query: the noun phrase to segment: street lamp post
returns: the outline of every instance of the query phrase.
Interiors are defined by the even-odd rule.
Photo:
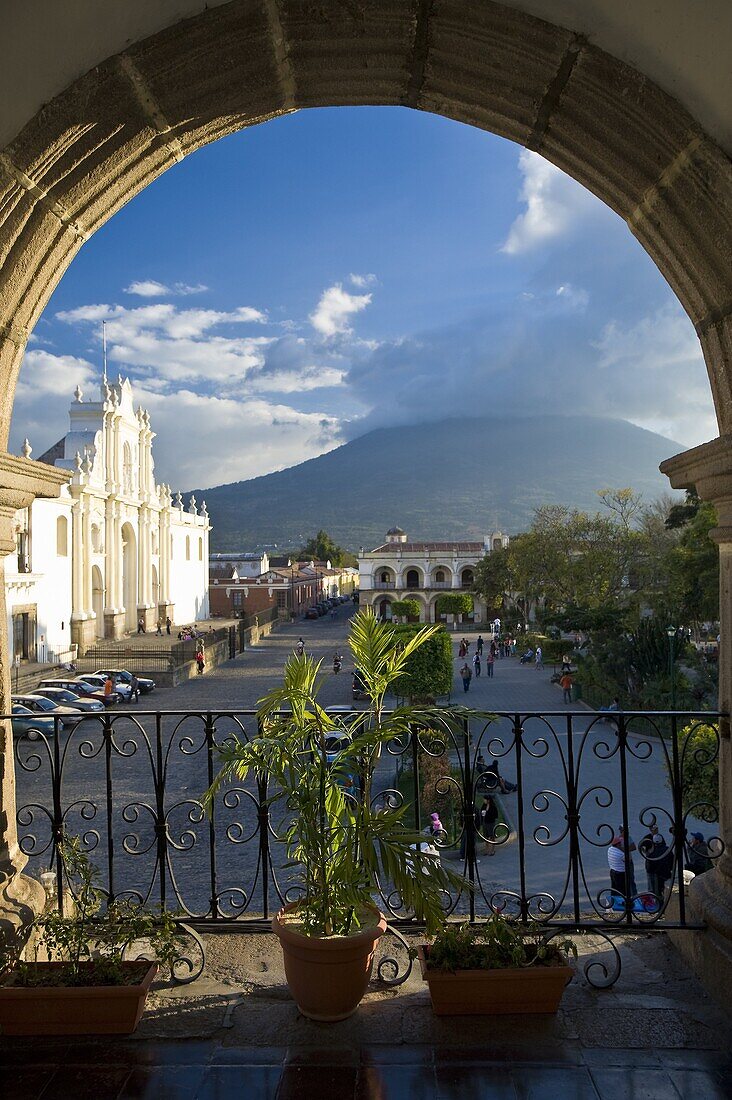
[[[675,680],[675,644],[677,633],[677,629],[673,626],[669,626],[666,633],[669,640],[669,672],[671,683],[671,709],[675,711],[676,707]]]

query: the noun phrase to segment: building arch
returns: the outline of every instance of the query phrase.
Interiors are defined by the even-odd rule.
[[[69,552],[68,542],[69,544],[68,520],[65,515],[58,515],[56,522],[56,554],[60,557],[67,557]]]
[[[422,568],[415,565],[409,564],[402,567],[401,576],[403,587],[410,590],[424,587],[424,572]]]
[[[430,583],[432,587],[449,588],[452,586],[453,574],[451,567],[443,564],[437,564],[431,569],[430,576]]]
[[[696,327],[704,350],[721,432],[732,431],[732,277],[727,250],[732,220],[732,173],[729,158],[680,103],[637,70],[572,31],[490,0],[463,0],[458,21],[449,5],[363,3],[357,8],[330,0],[312,7],[305,19],[291,0],[279,0],[275,19],[266,5],[230,0],[128,45],[122,52],[99,60],[38,111],[5,146],[4,189],[13,195],[0,224],[0,408],[0,445],[5,445],[18,366],[30,331],[62,275],[84,241],[129,200],[183,156],[226,134],[301,107],[371,104],[407,106],[436,113],[496,133],[539,152],[591,190],[624,219],[673,288]]]
[[[388,566],[376,566],[374,573],[374,587],[377,589],[390,589],[396,587],[396,573],[394,569]]]
[[[95,635],[97,639],[104,638],[105,634],[104,609],[104,584],[101,571],[97,565],[92,565],[92,609],[95,615]]]
[[[121,531],[122,543],[122,594],[125,613],[125,629],[129,631],[134,630],[137,624],[137,540],[133,526],[129,523],[124,523]]]
[[[475,575],[474,567],[470,566],[466,566],[461,569],[459,575],[460,583],[460,587],[464,589],[472,589],[474,583]]]

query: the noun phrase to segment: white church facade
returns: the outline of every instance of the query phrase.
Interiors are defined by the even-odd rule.
[[[193,496],[185,506],[179,492],[174,500],[169,486],[155,482],[152,450],[153,434],[148,411],[134,407],[132,385],[120,377],[115,385],[103,379],[99,400],[86,400],[78,387],[70,411],[70,431],[38,460],[68,471],[69,481],[58,500],[39,499],[15,516],[17,555],[7,558],[6,595],[9,636],[14,639],[14,656],[30,660],[50,660],[76,643],[82,651],[100,639],[119,639],[143,621],[147,630],[154,629],[158,618],[184,624],[208,618],[208,569],[210,524],[205,501],[199,509]],[[22,453],[31,457],[27,440]]]

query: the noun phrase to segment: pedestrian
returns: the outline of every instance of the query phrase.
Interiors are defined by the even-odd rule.
[[[627,897],[632,898],[635,892],[635,886],[632,859],[628,860],[629,865],[626,870],[626,856],[624,830],[621,824],[617,832],[607,850],[607,856],[610,875],[611,887],[614,903],[618,895],[623,901]],[[637,849],[636,845],[628,837],[628,854]]]
[[[490,652],[495,659],[497,652],[497,645],[495,639],[492,639],[490,646]]]
[[[156,636],[162,636],[162,620],[160,617],[157,619],[157,623]]]
[[[516,793],[517,785],[505,779],[500,773],[499,763],[497,759],[493,759],[490,765],[485,768],[485,774],[488,786],[492,789],[498,788],[503,794]]]
[[[507,637],[505,643],[504,650],[505,648],[505,657],[508,658],[512,655],[512,645],[510,637]]]
[[[481,633],[479,635],[476,642],[476,649],[478,654],[482,657],[484,645],[484,640]]]
[[[138,617],[137,630],[137,634],[139,635],[145,633],[145,625],[144,620],[142,616]]]
[[[304,639],[300,636],[297,643],[296,647],[296,651],[298,656],[303,656],[305,649],[305,644]]]
[[[472,673],[466,661],[460,670],[460,674],[462,679],[465,694],[469,691],[471,679],[472,679]]]
[[[494,841],[495,833],[495,825],[498,818],[498,808],[495,801],[491,795],[486,795],[479,811],[480,819],[480,831],[485,841],[485,854],[488,856],[495,856],[495,845]]]
[[[559,682],[563,692],[563,702],[568,705],[572,700],[572,677],[569,671],[565,671],[561,677]]]
[[[480,654],[477,650],[473,658],[473,663],[474,671],[476,678],[480,677],[481,673],[481,663]]]
[[[139,681],[136,675],[132,672],[130,682],[130,703],[134,702],[139,705],[139,698],[140,692]]]
[[[489,678],[492,678],[494,674],[495,654],[492,648],[488,652],[486,659],[486,673]]]
[[[201,643],[197,648],[195,660],[196,662],[198,675],[202,675],[205,667],[205,662],[204,649]]]
[[[510,650],[511,656],[515,656],[517,641],[515,637],[511,639]]]
[[[104,693],[105,699],[109,697],[112,693],[114,689],[114,684],[111,675],[107,675],[104,685]]]
[[[701,832],[692,832],[686,845],[686,849],[685,870],[692,872],[695,875],[699,875],[711,869],[712,862],[709,856],[709,848]]]
[[[537,645],[535,653],[535,669],[538,670],[540,669],[543,670],[543,655],[541,646]]]
[[[499,659],[504,659],[504,646],[503,641],[499,636],[497,643],[497,652]]]
[[[657,899],[660,905],[664,901],[666,884],[671,879],[673,868],[673,850],[667,845],[656,824],[650,827],[649,833],[640,841],[638,852],[644,857],[647,876],[648,891]]]
[[[445,835],[445,830],[440,820],[439,814],[437,812],[433,812],[430,816],[430,824],[423,830],[423,834],[438,839]]]
[[[166,616],[166,633],[169,637],[171,633],[172,622],[170,616]]]
[[[467,652],[465,640],[464,638],[460,641],[458,653],[459,658],[464,658]]]
[[[561,671],[562,674],[566,672],[571,674],[571,663],[569,658],[566,654],[562,656]]]

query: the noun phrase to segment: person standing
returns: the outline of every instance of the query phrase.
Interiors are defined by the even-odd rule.
[[[495,833],[495,825],[498,818],[498,809],[494,799],[491,795],[486,795],[479,812],[480,820],[480,830],[485,840],[485,854],[488,856],[495,856],[495,845],[494,841]]]
[[[466,661],[460,670],[460,674],[462,679],[465,694],[469,691],[471,679],[472,679],[472,673]]]
[[[619,895],[624,899],[628,896],[633,897],[635,890],[632,859],[628,861],[629,865],[626,869],[625,839],[623,826],[621,825],[607,850],[607,856],[610,875],[611,889],[615,895]],[[628,854],[636,849],[636,845],[628,837]]]
[[[156,636],[162,636],[162,619],[159,617],[157,621],[156,628],[157,626],[156,632]]]
[[[134,702],[139,706],[139,696],[140,694],[139,681],[135,673],[132,672],[130,682],[130,703]]]
[[[474,673],[477,679],[481,674],[481,664],[480,653],[476,651],[474,655],[473,660]]]
[[[172,621],[169,615],[166,618],[166,633],[169,637],[171,633]]]
[[[145,627],[144,620],[141,615],[138,620],[137,627],[137,634],[139,635],[145,633]]]
[[[481,633],[479,635],[476,642],[476,648],[477,654],[482,657],[484,645],[484,640]]]
[[[543,655],[541,646],[537,645],[535,653],[535,666],[536,670],[543,669]]]
[[[111,675],[107,675],[104,686],[104,694],[106,700],[112,693],[114,689],[114,684]]]
[[[492,678],[494,674],[495,654],[492,646],[487,655],[486,660],[486,673],[489,678]]]
[[[673,851],[669,848],[655,824],[650,827],[649,833],[641,841],[639,845],[639,852],[644,857],[649,892],[655,896],[661,904],[664,900],[666,884],[672,875],[673,867]]]
[[[304,639],[300,636],[296,645],[296,651],[298,656],[303,656],[305,649],[305,644]]]
[[[563,702],[568,705],[572,700],[572,677],[569,671],[565,671],[562,675],[559,682],[563,692]]]

